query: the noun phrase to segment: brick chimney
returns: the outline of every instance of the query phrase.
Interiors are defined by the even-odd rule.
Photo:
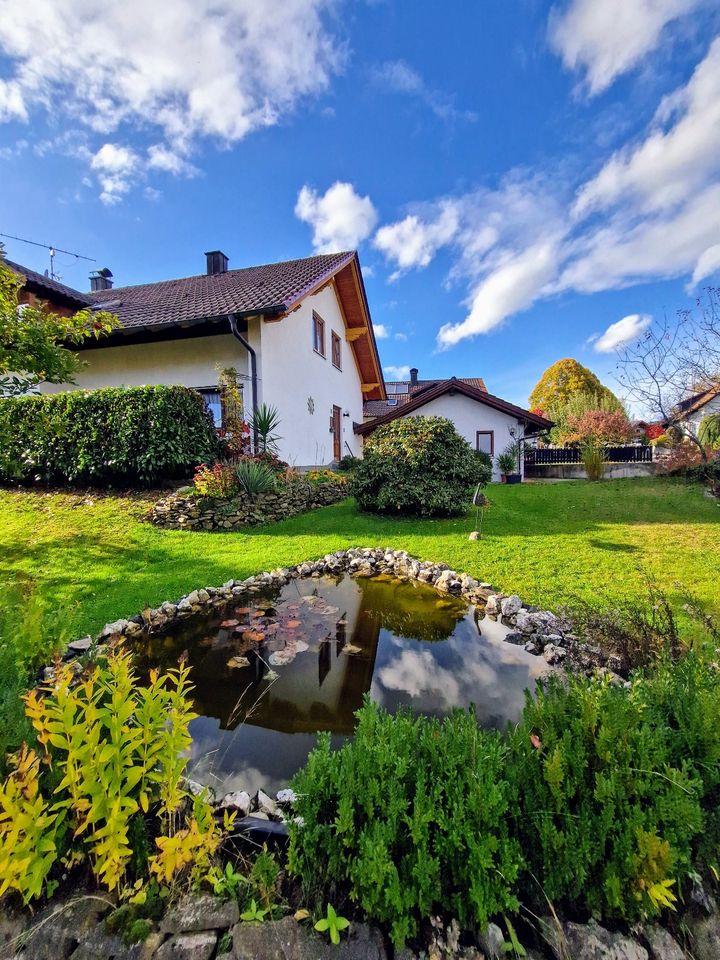
[[[220,250],[210,251],[205,253],[207,266],[206,271],[207,275],[210,276],[225,273],[228,269],[228,257]]]
[[[410,368],[410,382],[411,386],[417,386],[418,380],[418,368]]]

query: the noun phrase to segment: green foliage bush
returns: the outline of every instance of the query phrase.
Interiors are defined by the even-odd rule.
[[[358,463],[350,482],[350,490],[361,509],[373,512],[425,517],[458,515],[466,510],[470,497],[470,488],[477,482],[478,464],[470,445],[459,435],[450,421],[441,417],[409,417],[396,420],[379,427],[365,443],[363,459]]]
[[[677,667],[667,664],[654,677],[627,690],[603,680],[575,679],[566,684],[554,678],[545,689],[539,688],[536,701],[528,697],[521,722],[508,735],[513,759],[508,768],[512,794],[516,797],[516,831],[528,864],[527,890],[541,907],[547,898],[557,906],[605,917],[633,920],[656,913],[673,899],[676,880],[691,870],[693,845],[703,829],[701,772],[690,758],[677,749],[667,725],[673,708],[657,691],[668,683],[679,696],[681,687],[672,676]],[[696,713],[702,706],[697,697],[686,705],[694,726],[701,722]],[[657,706],[650,712],[647,706],[651,701]]]
[[[369,917],[388,925],[396,946],[417,933],[420,922],[438,911],[455,916],[462,926],[486,925],[491,915],[518,908],[513,886],[521,864],[518,844],[507,836],[511,799],[504,773],[505,753],[500,735],[480,730],[473,714],[458,711],[444,720],[415,717],[403,712],[393,717],[368,700],[361,711],[354,740],[332,753],[329,735],[322,735],[306,766],[292,783],[298,796],[297,811],[305,825],[291,824],[290,870],[303,879],[306,896],[317,909],[331,901],[340,909],[347,896]]]
[[[153,386],[149,387],[112,388],[0,399],[0,479],[37,480],[58,483],[150,483],[166,478],[184,476],[200,463],[214,461],[218,448],[212,419],[200,394],[187,388],[174,386]]]
[[[474,479],[474,483],[481,483],[485,485],[491,482],[493,469],[492,458],[488,453],[482,451],[474,451],[475,463],[475,467],[476,473]]]

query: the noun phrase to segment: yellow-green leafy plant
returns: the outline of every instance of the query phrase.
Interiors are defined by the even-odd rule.
[[[167,883],[187,868],[193,877],[207,868],[222,838],[204,796],[195,798],[190,816],[183,816],[182,807],[187,795],[181,787],[190,743],[189,723],[195,716],[191,709],[189,669],[184,663],[162,675],[153,670],[145,687],[138,684],[128,652],[115,648],[104,663],[92,667],[78,680],[69,665],[56,662],[53,682],[40,691],[32,690],[25,697],[26,710],[44,754],[43,765],[48,775],[42,779],[38,757],[24,750],[17,755],[12,773],[0,787],[0,892],[15,889],[27,900],[38,896],[55,860],[60,856],[56,835],[63,837],[63,863],[68,866],[88,858],[96,879],[110,890],[122,889],[133,854],[131,823],[149,814],[159,818],[155,828],[157,853],[149,858],[150,872]],[[33,876],[27,877],[28,864],[34,864]]]

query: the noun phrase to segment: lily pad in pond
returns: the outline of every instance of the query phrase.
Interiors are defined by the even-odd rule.
[[[229,619],[221,622],[220,627],[226,629],[235,627],[239,624],[239,620],[235,619]]]
[[[232,669],[238,669],[250,666],[250,662],[247,657],[239,656],[235,656],[227,661],[227,666]]]

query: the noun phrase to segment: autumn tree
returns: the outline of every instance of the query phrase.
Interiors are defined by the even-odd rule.
[[[538,409],[553,420],[571,402],[579,397],[585,397],[590,404],[597,402],[598,407],[603,404],[622,410],[622,404],[618,399],[599,379],[593,372],[574,359],[566,358],[558,361],[550,366],[544,373],[530,395],[529,402],[531,409]]]
[[[119,322],[113,315],[104,311],[93,312],[89,307],[69,317],[55,314],[48,307],[20,302],[19,297],[25,280],[9,268],[4,261],[0,246],[0,397],[15,396],[29,391],[42,383],[72,383],[74,375],[82,365],[82,360],[72,349],[90,338],[97,338],[109,332]]]

